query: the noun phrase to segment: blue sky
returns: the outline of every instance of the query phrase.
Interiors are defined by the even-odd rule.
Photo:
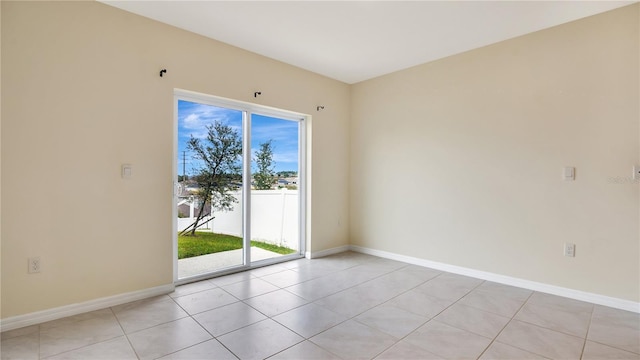
[[[206,139],[207,133],[206,126],[212,124],[217,120],[237,130],[242,135],[242,112],[208,105],[179,100],[178,105],[178,174],[182,176],[183,168],[183,151],[187,151],[186,156],[186,172],[190,176],[199,165],[187,148],[187,143],[192,134],[196,138]],[[261,143],[271,140],[274,153],[275,171],[298,171],[298,122],[274,118],[253,113],[251,139],[252,155],[258,148]]]

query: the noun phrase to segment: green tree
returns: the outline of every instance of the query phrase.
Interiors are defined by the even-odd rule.
[[[274,181],[275,172],[274,170],[275,164],[273,160],[273,153],[272,140],[269,140],[261,144],[259,149],[255,154],[254,160],[256,164],[257,170],[254,176],[255,188],[258,190],[270,190]]]
[[[236,130],[217,121],[212,125],[207,126],[207,139],[203,140],[191,136],[187,146],[194,154],[194,158],[204,165],[197,170],[197,174],[193,178],[198,184],[200,188],[198,195],[201,205],[195,220],[190,226],[183,230],[181,234],[189,232],[191,236],[195,236],[197,228],[205,223],[199,224],[205,215],[204,210],[208,205],[217,211],[231,210],[233,205],[238,200],[229,192],[237,188],[237,184],[241,179],[242,138]]]

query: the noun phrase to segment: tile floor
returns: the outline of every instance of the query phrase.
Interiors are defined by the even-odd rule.
[[[628,312],[498,284],[353,252],[348,252],[314,260],[304,259],[177,287],[175,293],[2,333],[0,355],[4,359],[300,359],[640,359],[640,314]]]

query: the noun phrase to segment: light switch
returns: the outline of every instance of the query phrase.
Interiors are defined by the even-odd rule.
[[[575,168],[573,167],[564,167],[563,170],[563,180],[568,181],[576,180],[575,179]]]
[[[637,166],[633,166],[633,180],[640,180],[640,166],[636,165]]]
[[[128,179],[132,177],[132,165],[130,164],[123,164],[121,167],[121,175],[123,179]]]

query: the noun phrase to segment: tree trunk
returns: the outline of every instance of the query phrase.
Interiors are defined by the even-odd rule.
[[[195,236],[195,232],[198,227],[199,220],[200,221],[203,217],[203,213],[208,200],[210,197],[210,187],[207,187],[205,191],[204,195],[202,198],[203,202],[202,203],[190,234],[190,236]]]
[[[182,236],[189,232],[192,227],[197,230],[198,227],[204,225],[213,220],[214,220],[215,217],[212,216],[211,218],[206,221],[203,222],[197,226],[193,226],[197,224],[196,223],[195,221],[188,226],[179,233],[179,236]],[[187,235],[190,236],[191,236],[191,234]]]

